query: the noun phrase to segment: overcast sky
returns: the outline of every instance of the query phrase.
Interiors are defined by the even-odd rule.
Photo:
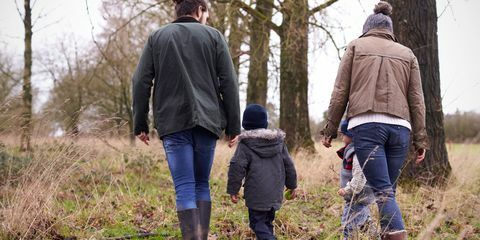
[[[454,112],[458,109],[464,111],[475,111],[480,112],[480,63],[478,59],[480,55],[480,49],[477,45],[480,38],[480,32],[479,21],[476,15],[480,10],[480,0],[437,0],[437,14],[443,13],[438,20],[441,81],[444,111],[448,113]],[[49,14],[39,20],[33,38],[33,46],[36,53],[47,51],[49,47],[55,46],[67,36],[74,36],[81,43],[88,44],[91,40],[91,20],[95,29],[100,29],[101,19],[98,6],[101,0],[38,0],[34,15],[40,12]],[[309,55],[310,87],[310,108],[311,116],[317,119],[321,119],[323,111],[327,109],[339,61],[336,52],[331,44],[326,44],[326,50],[319,50],[311,51]],[[340,0],[328,10],[328,15],[340,22],[345,31],[336,31],[335,37],[341,46],[360,36],[363,23],[372,10],[376,0]],[[5,52],[20,61],[23,55],[23,26],[18,14],[13,0],[0,0],[0,51]],[[33,80],[44,100],[52,84],[51,80],[36,76]],[[311,49],[318,49],[318,35],[311,34]],[[92,16],[89,17],[86,10],[87,2]],[[311,5],[322,0],[313,0]],[[270,97],[274,99],[277,94],[273,93]],[[24,7],[19,0],[19,7]]]

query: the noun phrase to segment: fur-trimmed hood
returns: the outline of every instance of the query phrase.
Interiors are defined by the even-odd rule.
[[[274,156],[282,152],[284,147],[284,141],[286,134],[282,130],[278,129],[258,129],[254,130],[250,130],[242,132],[239,137],[240,144],[244,144],[258,155],[263,158],[269,158]]]
[[[250,130],[242,132],[239,137],[239,140],[246,139],[256,139],[254,138],[260,139],[273,140],[277,139],[281,139],[281,140],[285,139],[286,133],[279,129],[257,129],[255,130]]]

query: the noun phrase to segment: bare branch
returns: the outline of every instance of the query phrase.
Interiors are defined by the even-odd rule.
[[[17,0],[13,0],[15,4],[16,8],[17,11],[22,21],[23,23],[24,21],[24,17],[18,5]]]
[[[341,56],[340,52],[342,48],[340,47],[339,47],[330,31],[322,25],[317,23],[311,22],[309,23],[313,26],[315,26],[323,30],[327,35],[332,42],[337,51],[337,53],[339,60],[341,60]]]
[[[57,24],[63,20],[63,18],[56,20],[45,25],[37,29],[35,29],[35,32],[38,32],[47,28],[56,24]],[[32,27],[34,27],[33,24]]]
[[[34,27],[39,20],[49,15],[50,12],[46,13],[45,12],[45,7],[44,7],[40,9],[39,13],[38,13],[36,18],[32,19],[32,28]],[[32,4],[31,10],[32,9],[34,9]],[[37,2],[36,0],[35,3]]]
[[[35,0],[33,3],[31,8],[34,9],[36,4],[38,1],[39,0]]]
[[[1,67],[0,65],[0,71],[1,73],[9,78],[15,82],[20,82],[21,80],[22,79],[17,78],[10,73],[10,72],[5,70],[2,65]]]
[[[449,0],[447,0],[447,4],[442,11],[438,16],[437,19],[440,19],[449,7],[450,9],[451,7],[451,1]]]
[[[325,9],[333,4],[339,0],[327,0],[327,1],[320,5],[310,10],[309,13],[310,16],[315,14],[320,11]]]
[[[119,31],[127,26],[134,20],[138,17],[140,16],[152,8],[155,7],[159,5],[159,3],[154,3],[156,4],[151,4],[146,8],[141,11],[132,17],[122,25],[113,32],[109,37],[110,37],[117,34]]]
[[[266,26],[274,31],[278,34],[282,33],[281,32],[281,27],[271,21],[271,19],[270,19],[247,4],[240,0],[234,0],[233,3],[238,5],[238,6],[249,14],[253,17],[254,17],[261,20],[261,21],[265,22]]]

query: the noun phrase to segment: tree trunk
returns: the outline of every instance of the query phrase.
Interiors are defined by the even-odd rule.
[[[247,104],[254,103],[260,104],[266,107],[267,103],[268,81],[268,64],[269,56],[270,28],[266,25],[266,21],[258,18],[253,18],[250,25],[251,32],[250,33],[250,63],[248,77],[247,100]],[[272,17],[273,8],[274,4],[273,0],[258,0],[256,3],[256,10],[263,15],[270,21]]]
[[[234,6],[231,6],[230,19],[230,31],[228,39],[229,44],[230,48],[230,51],[236,72],[237,76],[239,75],[240,61],[241,45],[243,38],[243,33],[241,32],[240,23],[240,18],[241,14],[238,7]]]
[[[25,46],[24,53],[24,61],[23,84],[23,107],[21,123],[21,144],[20,146],[22,150],[27,151],[31,151],[31,142],[32,120],[32,88],[31,84],[32,68],[32,26],[31,11],[30,0],[25,0],[24,3],[25,15],[23,20],[24,24],[25,36],[24,42]]]
[[[422,1],[412,0],[390,0],[394,10],[392,18],[394,23],[394,30],[399,42],[409,47],[413,50],[419,61],[426,107],[426,126],[431,146],[431,148],[427,153],[424,161],[421,165],[416,166],[413,161],[409,161],[403,174],[405,180],[423,180],[421,181],[432,185],[444,183],[451,171],[445,144],[444,117],[442,109],[442,101],[440,87],[440,81],[438,51],[437,20],[436,4],[435,0],[426,0]]]
[[[127,109],[126,107],[128,119],[129,133],[130,146],[135,146],[135,139],[136,137],[134,131],[134,126],[133,113],[131,109],[129,103],[132,101],[126,97],[129,91],[130,93],[130,89],[126,90],[128,91],[123,91],[125,100],[124,102],[127,107]]]
[[[283,16],[283,22],[280,35],[281,40],[280,87],[280,126],[287,134],[286,140],[287,146],[291,149],[296,150],[301,148],[311,151],[315,151],[314,144],[310,134],[308,103],[308,21],[309,17],[308,0],[285,0],[283,4],[284,9]]]
[[[219,30],[224,36],[227,28],[227,15],[228,3],[223,3],[215,1],[211,1],[210,3],[213,11],[211,14],[213,15],[209,18],[209,21],[212,27],[217,28],[215,29]]]

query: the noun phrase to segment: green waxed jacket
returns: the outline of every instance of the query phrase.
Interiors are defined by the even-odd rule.
[[[206,129],[220,137],[224,129],[226,134],[234,136],[240,134],[240,114],[238,82],[227,44],[221,33],[215,29],[201,24],[192,18],[178,18],[175,22],[162,27],[151,34],[145,46],[132,81],[134,128],[135,135],[149,132],[148,121],[149,101],[153,86],[153,107],[154,125],[160,137],[173,133],[199,126]]]

